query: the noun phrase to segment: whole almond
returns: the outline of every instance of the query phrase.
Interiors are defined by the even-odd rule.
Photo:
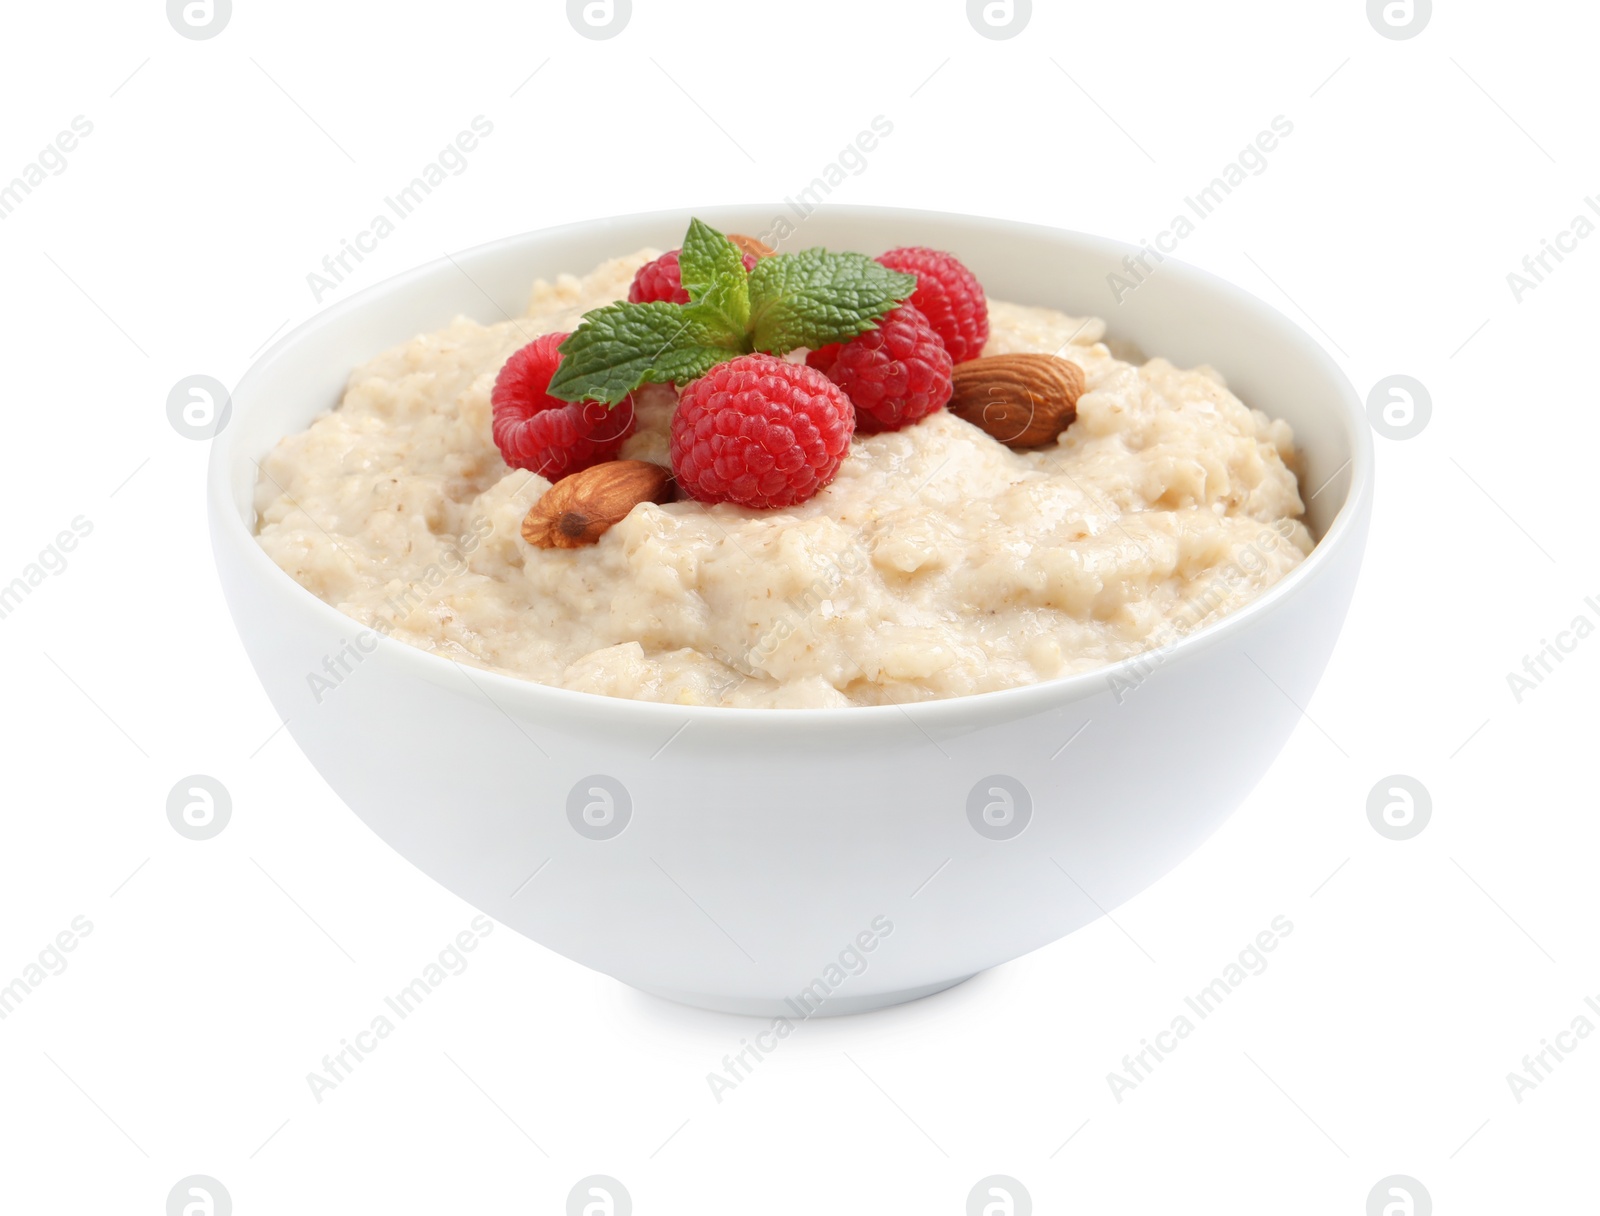
[[[1051,443],[1076,417],[1076,403],[1086,387],[1083,371],[1075,362],[1051,354],[1019,353],[982,357],[956,365],[952,371],[953,393],[948,408],[953,413],[981,429],[1005,445],[1018,449]]]
[[[757,238],[741,234],[729,234],[727,239],[746,254],[752,255],[758,259],[773,256],[776,252],[773,248]]]
[[[522,523],[521,534],[528,543],[539,547],[571,549],[596,543],[603,534],[642,502],[665,503],[673,498],[672,474],[666,467],[639,460],[617,460],[597,464],[559,480],[533,505]]]

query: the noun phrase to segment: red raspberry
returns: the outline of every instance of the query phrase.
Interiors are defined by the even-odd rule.
[[[564,333],[544,334],[513,354],[499,372],[492,393],[494,440],[508,466],[533,470],[553,482],[592,465],[617,458],[621,445],[635,430],[634,404],[631,395],[609,410],[603,402],[570,403],[547,394],[548,385],[560,362],[558,348],[568,335]]]
[[[794,506],[807,500],[833,479],[849,447],[854,428],[854,409],[845,394],[820,371],[757,352],[718,365],[683,389],[671,423],[670,445],[671,463],[679,485],[694,499],[706,502],[729,501],[748,508],[765,509]]]
[[[831,344],[808,354],[807,361],[845,391],[855,407],[857,432],[868,433],[899,430],[942,408],[952,396],[952,358],[924,315],[911,304],[903,304],[880,320],[877,327],[844,344]]]
[[[917,275],[918,285],[909,302],[922,312],[943,341],[955,364],[979,357],[988,338],[989,329],[986,297],[981,286],[969,270],[951,254],[922,247],[903,247],[888,251],[875,260],[892,270]]]
[[[689,303],[689,295],[682,285],[679,261],[680,250],[672,250],[639,268],[630,287],[627,299],[633,303],[664,301],[679,304]],[[742,256],[746,272],[752,270],[757,260],[754,255],[746,253]]]

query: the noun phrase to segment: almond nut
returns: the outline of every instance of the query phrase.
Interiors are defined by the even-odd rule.
[[[740,249],[742,253],[752,255],[758,259],[772,256],[777,252],[773,248],[757,238],[752,237],[741,234],[728,234],[727,239]]]
[[[952,374],[953,392],[948,409],[1011,448],[1034,447],[1052,442],[1076,417],[1076,403],[1086,387],[1083,371],[1076,363],[1057,355],[1022,353],[982,357],[955,365]]]
[[[642,502],[665,503],[673,498],[672,474],[668,468],[640,460],[615,460],[594,465],[558,480],[532,507],[522,523],[521,534],[528,543],[539,547],[569,549],[592,544]]]

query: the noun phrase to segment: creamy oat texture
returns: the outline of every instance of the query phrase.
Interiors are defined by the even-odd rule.
[[[898,433],[859,437],[832,485],[801,507],[772,513],[686,502],[638,507],[594,546],[571,551],[534,549],[520,538],[521,519],[550,483],[504,464],[491,438],[491,386],[505,358],[541,332],[575,329],[583,311],[623,296],[649,250],[605,263],[589,275],[536,283],[526,316],[487,327],[465,319],[392,349],[353,371],[342,405],[280,442],[264,461],[256,493],[260,545],[295,580],[360,623],[450,659],[564,688],[654,701],[734,706],[819,707],[914,702],[1022,685],[1088,669],[1164,645],[1250,601],[1301,561],[1313,544],[1302,516],[1290,427],[1242,404],[1210,368],[1182,370],[1159,358],[1135,365],[1112,356],[1102,321],[991,300],[989,353],[1056,351],[1082,365],[1088,382],[1075,421],[1050,449],[1015,453],[946,411]],[[640,393],[639,428],[622,455],[666,464],[672,392],[655,386]]]

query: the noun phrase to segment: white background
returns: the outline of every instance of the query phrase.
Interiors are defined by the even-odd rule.
[[[1516,1102],[1505,1076],[1600,997],[1595,949],[1594,638],[1517,703],[1505,678],[1597,596],[1593,353],[1600,239],[1587,240],[1519,303],[1505,277],[1600,192],[1593,133],[1593,6],[1449,3],[1411,40],[1379,37],[1360,3],[1041,4],[1016,38],[978,37],[959,1],[775,4],[640,0],[620,37],[580,38],[559,2],[239,0],[219,37],[180,38],[158,2],[8,5],[0,48],[0,183],[82,114],[94,132],[0,224],[0,302],[7,340],[0,583],[11,580],[78,515],[94,530],[0,627],[6,686],[6,808],[0,856],[0,986],[81,915],[94,930],[0,1027],[0,1208],[158,1215],[180,1176],[220,1178],[239,1213],[562,1211],[573,1182],[593,1172],[622,1179],[638,1212],[960,1212],[980,1176],[1013,1175],[1042,1212],[1363,1213],[1374,1182],[1396,1172],[1421,1180],[1441,1214],[1593,1210],[1599,1034]],[[719,1105],[705,1078],[756,1024],[647,999],[499,928],[426,1006],[319,1104],[305,1079],[469,922],[474,912],[402,862],[339,804],[285,734],[244,660],[212,573],[200,494],[206,450],[167,424],[167,390],[195,372],[233,384],[268,340],[318,311],[305,277],[480,113],[495,133],[324,305],[422,262],[513,232],[630,210],[781,199],[806,185],[877,114],[895,129],[834,199],[1000,215],[1135,240],[1151,236],[1277,114],[1295,131],[1182,249],[1182,256],[1244,285],[1318,334],[1361,392],[1393,372],[1423,381],[1435,412],[1417,438],[1378,441],[1378,508],[1360,590],[1324,683],[1280,760],[1227,826],[1172,875],[1100,923],[943,995],[881,1014],[806,1025]],[[1294,931],[1218,1013],[1118,1103],[1105,1079],[1280,913]],[[1366,820],[1368,790],[1391,773],[1412,774],[1432,793],[1433,819],[1415,840],[1387,841]],[[232,791],[234,819],[214,841],[184,840],[164,816],[169,788],[198,771]]]

